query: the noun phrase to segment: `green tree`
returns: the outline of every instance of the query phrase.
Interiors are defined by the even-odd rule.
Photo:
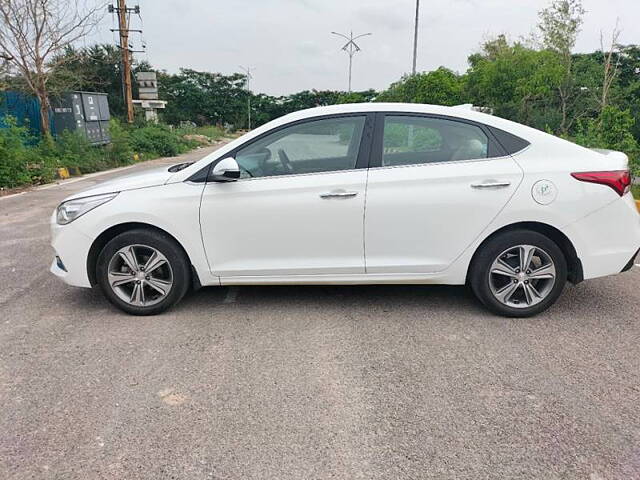
[[[1,0],[0,5],[0,59],[8,63],[19,75],[26,88],[38,98],[40,106],[40,123],[43,134],[48,138],[50,129],[49,116],[50,105],[49,96],[49,81],[56,69],[66,57],[60,55],[64,50],[86,36],[96,25],[99,20],[98,10],[102,7],[97,5],[89,6],[76,2],[62,2],[55,0]]]
[[[378,93],[374,90],[370,89],[370,90],[354,92],[341,93],[337,99],[337,103],[343,104],[356,103],[366,103],[374,101],[378,97]]]
[[[618,64],[618,75],[614,90],[611,95],[611,103],[623,109],[628,108],[635,119],[640,118],[640,46],[636,45],[627,45],[625,46],[620,46],[617,60]],[[636,139],[640,141],[640,122],[636,121],[632,129]]]
[[[602,111],[599,117],[581,123],[580,130],[576,138],[576,142],[587,147],[598,148],[604,148],[624,152],[629,156],[631,165],[636,175],[640,174],[640,146],[637,141],[632,132],[633,127],[636,122],[629,110],[622,110],[614,106],[606,106]]]
[[[558,54],[564,68],[564,75],[557,89],[560,104],[561,120],[559,128],[561,133],[567,135],[569,128],[569,111],[577,91],[572,72],[573,57],[572,52],[583,21],[584,10],[581,0],[553,0],[550,6],[542,10],[539,14],[539,21],[538,28],[541,34],[543,46],[548,50]]]
[[[158,78],[160,98],[167,101],[167,107],[163,113],[163,118],[170,123],[178,123],[182,121],[192,121],[200,125],[229,122],[236,126],[246,125],[246,106],[249,93],[244,89],[245,79],[243,74],[224,75],[219,73],[203,72],[190,69],[181,69],[179,74],[173,74],[159,71]]]
[[[441,105],[455,105],[465,103],[466,99],[464,93],[465,78],[444,67],[441,67],[434,71],[412,75],[404,75],[400,81],[394,83],[377,97],[376,101],[418,103]]]
[[[520,43],[509,44],[503,35],[483,45],[482,51],[469,57],[470,67],[466,76],[466,97],[473,103],[479,106],[491,108],[496,115],[543,129],[555,129],[561,122],[555,106],[555,92],[564,77],[564,68],[557,55],[553,52],[546,50],[539,51],[526,47]]]

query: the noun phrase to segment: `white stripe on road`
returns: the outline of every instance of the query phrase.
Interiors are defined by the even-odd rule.
[[[107,174],[126,170],[134,167],[139,164],[135,164],[129,166],[121,167],[114,169],[88,174],[75,178],[67,180],[59,181],[53,183],[47,184],[29,189],[18,193],[0,196],[0,200],[11,198],[28,193],[28,192],[45,190],[56,187],[64,186],[88,179],[101,176]]]
[[[63,186],[74,183],[84,180],[100,176],[107,174],[126,170],[132,168],[138,164],[127,166],[118,168],[84,175],[77,178],[62,181],[54,183],[41,186],[34,189],[35,190],[44,190],[58,186]]]
[[[233,286],[228,288],[227,293],[222,302],[226,304],[235,303],[239,292],[239,288],[235,286]]]
[[[21,192],[4,196],[0,196],[0,200],[6,199],[22,195],[26,193],[26,191],[22,191],[24,192]]]

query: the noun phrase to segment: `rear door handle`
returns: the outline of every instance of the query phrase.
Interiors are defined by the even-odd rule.
[[[507,187],[511,185],[511,182],[507,181],[485,181],[487,182],[477,183],[471,184],[471,187],[476,189],[487,188],[502,188]]]
[[[333,191],[329,192],[320,194],[320,198],[326,199],[335,198],[344,198],[355,197],[358,193],[359,192],[349,191]]]

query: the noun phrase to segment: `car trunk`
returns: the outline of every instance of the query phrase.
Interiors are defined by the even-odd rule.
[[[601,155],[606,159],[603,165],[606,169],[615,170],[624,170],[628,168],[629,160],[627,155],[623,152],[605,149],[591,148],[591,150]]]

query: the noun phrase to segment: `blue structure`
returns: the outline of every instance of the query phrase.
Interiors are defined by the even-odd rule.
[[[36,97],[13,91],[8,91],[4,92],[0,92],[0,128],[7,126],[3,119],[7,116],[15,117],[18,125],[28,127],[32,135],[38,137],[41,135],[40,117],[40,102]],[[51,132],[54,127],[53,116],[53,111],[50,109],[49,119]]]

